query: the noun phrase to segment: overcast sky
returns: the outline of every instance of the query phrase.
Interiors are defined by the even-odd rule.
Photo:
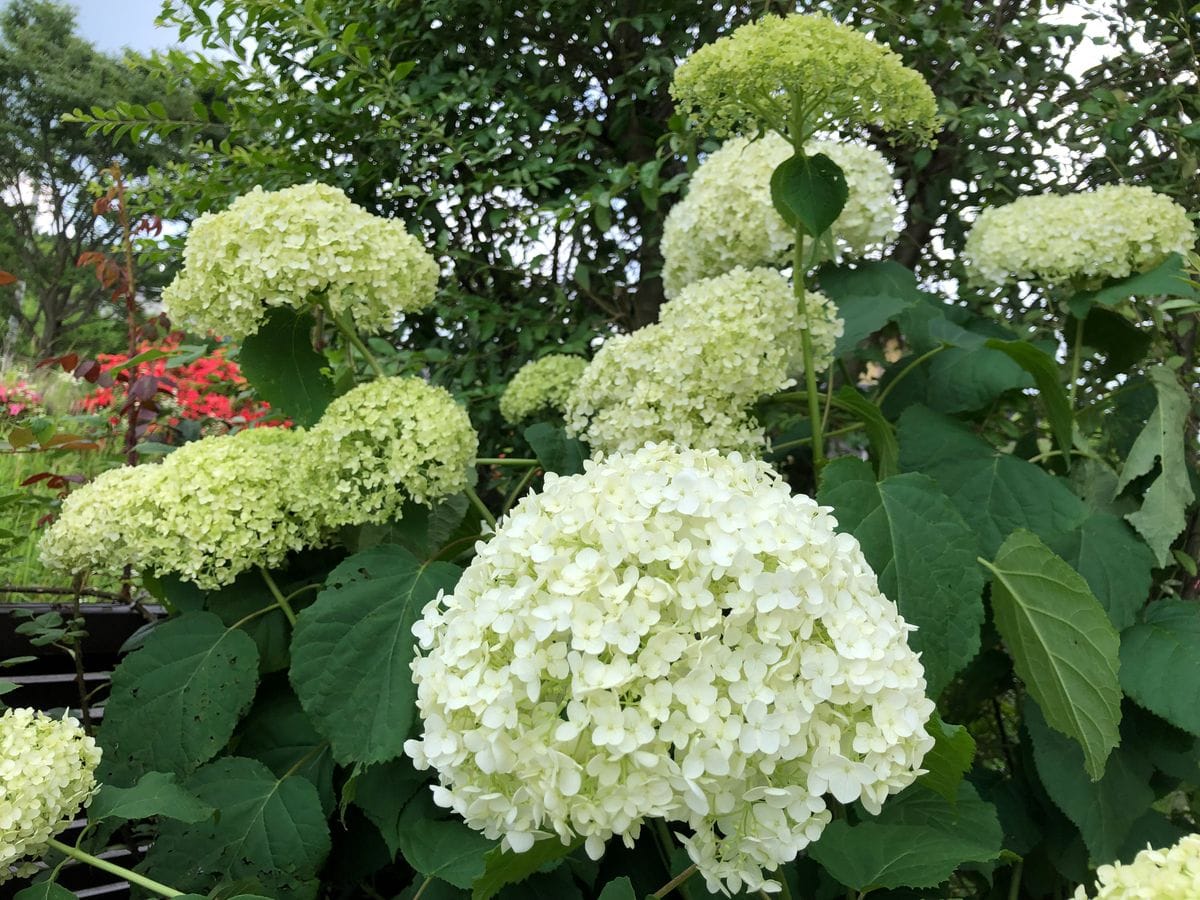
[[[157,28],[154,23],[161,8],[161,0],[68,0],[78,11],[78,30],[82,37],[94,43],[102,50],[114,52],[126,47],[139,51],[166,48],[176,42],[174,28]]]

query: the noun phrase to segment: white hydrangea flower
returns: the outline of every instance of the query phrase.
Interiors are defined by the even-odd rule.
[[[773,269],[735,269],[723,275],[693,283],[661,308],[659,323],[607,340],[584,372],[570,398],[566,412],[568,432],[582,437],[595,451],[612,452],[633,450],[647,442],[669,441],[688,448],[751,451],[762,448],[765,436],[749,410],[758,399],[796,384],[794,375],[803,369],[802,339],[803,321],[789,281]],[[834,306],[821,294],[808,292],[806,301],[813,324],[812,339],[816,369],[827,369],[843,325]]]
[[[1118,863],[1100,866],[1097,871],[1095,900],[1177,900],[1200,897],[1200,834],[1192,834],[1184,837],[1172,847],[1158,850],[1149,847],[1137,854],[1133,862],[1126,865]],[[1085,886],[1079,886],[1074,894],[1075,900],[1088,900],[1089,895]]]
[[[384,521],[398,515],[406,499],[426,504],[466,488],[470,464],[477,454],[478,439],[467,414],[444,388],[431,385],[418,378],[389,377],[362,384],[332,402],[308,435],[304,456],[304,496],[298,500],[306,515],[328,527]]]
[[[336,315],[348,315],[359,331],[378,332],[390,329],[399,313],[422,310],[433,301],[439,270],[433,258],[399,221],[380,218],[355,205],[336,187],[313,183],[270,192],[257,188],[236,200],[225,212],[201,215],[190,227],[184,251],[185,268],[161,296],[168,313],[177,324],[238,339],[257,331],[269,307],[308,308],[319,293],[325,297]]]
[[[1185,209],[1168,197],[1143,186],[1107,185],[1091,191],[1065,195],[1048,194],[1024,197],[1006,205],[983,210],[968,235],[963,257],[973,281],[997,285],[1024,280],[1038,280],[1052,283],[1125,277],[1157,266],[1173,253],[1185,253],[1196,244],[1195,228]]]
[[[632,844],[646,818],[686,824],[685,846],[713,890],[778,890],[765,876],[819,837],[831,817],[826,795],[878,812],[885,798],[912,783],[933,741],[924,728],[935,706],[926,696],[922,665],[907,643],[908,626],[885,596],[853,536],[837,533],[830,511],[789,488],[765,463],[653,443],[633,453],[589,461],[582,476],[547,476],[543,492],[523,498],[479,551],[452,594],[431,602],[414,628],[421,654],[412,663],[424,733],[404,746],[418,767],[438,770],[435,801],[519,853],[539,839],[583,839],[593,859],[613,834]]]
[[[509,424],[516,424],[538,413],[549,410],[561,412],[565,407],[569,397],[587,366],[587,360],[577,356],[561,354],[550,354],[539,359],[528,362],[519,369],[506,387],[499,401],[500,413]]]
[[[55,719],[31,709],[10,709],[0,717],[0,882],[34,874],[38,867],[31,861],[41,858],[48,850],[47,842],[68,826],[79,809],[89,803],[97,787],[94,772],[101,759],[101,751],[74,718]]]
[[[670,299],[693,281],[726,273],[735,267],[790,266],[795,235],[775,210],[771,199],[770,178],[776,167],[793,154],[791,144],[772,131],[759,139],[733,138],[708,157],[693,173],[687,196],[672,208],[664,224],[662,240],[664,294]],[[865,145],[821,140],[806,145],[808,154],[823,153],[844,171],[849,190],[847,202],[831,229],[838,258],[859,257],[880,249],[895,238],[898,213],[893,173],[886,159],[877,151]]]

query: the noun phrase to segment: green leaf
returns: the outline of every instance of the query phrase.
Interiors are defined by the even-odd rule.
[[[800,229],[815,239],[824,234],[839,216],[848,198],[848,189],[844,174],[834,162],[823,154],[808,156],[797,154],[782,162],[773,172],[770,183],[772,200],[776,210],[790,228]]]
[[[149,875],[183,890],[205,890],[217,880],[255,879],[275,897],[305,892],[304,884],[315,876],[330,851],[330,834],[317,792],[309,780],[294,776],[278,779],[261,762],[238,757],[224,757],[199,769],[186,784],[201,800],[219,810],[216,820],[195,825],[165,822],[145,861]]]
[[[857,262],[854,267],[829,265],[819,268],[817,278],[822,292],[834,302],[844,323],[843,333],[836,343],[835,354],[841,355],[852,350],[864,339],[877,331],[915,305],[923,302],[924,294],[918,287],[915,276],[910,270],[892,261]]]
[[[579,839],[571,844],[565,845],[555,836],[536,841],[528,851],[519,854],[496,847],[485,854],[484,861],[484,872],[472,885],[472,900],[490,900],[506,886],[519,884],[540,871],[548,871],[562,863],[566,856],[582,845],[584,839]]]
[[[23,889],[15,895],[14,900],[74,900],[78,896],[73,892],[52,881],[43,881]]]
[[[977,540],[948,499],[929,477],[911,472],[876,483],[866,463],[852,457],[833,461],[822,474],[819,502],[833,506],[841,528],[857,537],[885,595],[895,602],[905,619],[919,628],[908,637],[914,649],[921,651],[930,693],[934,697],[978,653],[984,610],[981,596],[984,578],[975,561],[979,552]]]
[[[105,783],[87,808],[89,821],[100,821],[106,819],[132,820],[161,816],[191,823],[198,822],[211,817],[215,810],[199,801],[193,794],[176,784],[174,773],[146,772],[132,788],[121,788]]]
[[[1073,412],[1066,393],[1060,380],[1058,364],[1055,359],[1036,346],[1025,341],[1006,341],[990,339],[985,346],[1005,353],[1033,377],[1046,410],[1053,434],[1065,459],[1069,461],[1073,443]]]
[[[964,519],[979,536],[984,555],[994,555],[1007,535],[1017,529],[1026,528],[1047,540],[1075,528],[1088,516],[1086,508],[1064,483],[1033,464],[1008,454],[997,451],[955,420],[915,405],[904,412],[899,423],[900,459],[902,470],[922,472],[931,476],[951,499]]]
[[[524,435],[542,466],[548,472],[553,472],[560,475],[573,475],[583,472],[583,463],[588,457],[585,447],[580,441],[567,436],[563,429],[546,423],[538,423],[525,428]]]
[[[932,408],[944,414],[978,410],[987,406],[1003,393],[1032,386],[1034,382],[1022,368],[1007,355],[989,347],[981,337],[976,347],[950,347],[937,355],[929,364],[928,375],[927,401]]]
[[[208,612],[190,612],[155,627],[141,647],[126,657],[113,673],[112,690],[98,738],[104,752],[105,782],[130,784],[146,771],[170,772],[184,776],[219,752],[228,742],[242,712],[249,706],[257,685],[258,653],[253,641],[241,631],[227,629],[217,616]]]
[[[1093,304],[1111,306],[1124,300],[1135,297],[1162,296],[1191,298],[1200,296],[1200,291],[1191,285],[1182,256],[1176,252],[1154,269],[1110,282],[1099,289],[1080,293],[1069,301],[1072,313],[1079,317]]]
[[[1148,607],[1140,622],[1122,632],[1120,652],[1122,687],[1138,704],[1176,726],[1196,735],[1200,733],[1200,604],[1179,600],[1163,600]]]
[[[333,784],[334,762],[328,744],[315,729],[296,697],[284,684],[272,684],[260,693],[241,725],[236,748],[239,756],[253,758],[263,763],[279,778],[291,773],[306,778],[316,787],[326,814],[332,813],[335,803]]]
[[[236,626],[252,638],[257,648],[260,674],[286,670],[290,660],[291,627],[281,609],[275,609],[262,615],[257,613],[274,604],[274,597],[257,571],[251,571],[240,577],[232,584],[206,594],[204,598],[205,608],[219,616],[228,627]]]
[[[1133,623],[1139,610],[1145,605],[1152,585],[1153,553],[1126,523],[1116,516],[1106,513],[1093,513],[1077,528],[1048,542],[1051,549],[1082,575],[1118,630],[1124,629]]]
[[[995,624],[1010,652],[1017,673],[1053,728],[1076,741],[1083,748],[1087,770],[1095,781],[1103,776],[1106,759],[1119,742],[1121,690],[1118,681],[1118,634],[1084,579],[1029,531],[1016,531],[1006,540],[993,563],[982,563],[993,573],[992,602]]]
[[[314,603],[299,614],[293,639],[290,677],[300,701],[316,727],[332,743],[334,758],[343,763],[358,762],[366,764],[385,761],[400,755],[415,717],[415,690],[410,669],[416,645],[411,631],[425,604],[441,590],[452,591],[462,570],[445,562],[423,563],[406,550],[392,545],[381,545],[351,556],[334,569]]]
[[[935,740],[935,745],[925,756],[921,764],[927,771],[915,783],[934,792],[951,802],[956,802],[959,787],[975,756],[976,743],[964,726],[946,724],[936,712],[927,724],[927,730]]]
[[[1144,756],[1117,749],[1110,755],[1103,777],[1097,781],[1090,779],[1085,769],[1085,761],[1078,745],[1049,727],[1038,704],[1025,703],[1024,720],[1032,741],[1035,765],[1045,790],[1054,802],[1079,829],[1093,861],[1104,864],[1115,858],[1134,821],[1150,807],[1156,796],[1149,784],[1152,767]]]
[[[839,408],[849,412],[864,423],[867,436],[872,448],[877,475],[881,480],[899,473],[899,447],[893,426],[887,420],[877,405],[865,398],[853,386],[845,385],[832,397],[832,403]]]
[[[1187,467],[1185,448],[1186,422],[1191,401],[1172,370],[1164,366],[1156,366],[1147,371],[1157,393],[1158,405],[1130,450],[1119,479],[1118,491],[1122,490],[1134,479],[1150,473],[1158,462],[1161,470],[1145,493],[1141,508],[1125,517],[1147,541],[1161,566],[1169,564],[1171,543],[1186,526],[1185,511],[1194,498]]]
[[[621,876],[606,884],[600,894],[598,900],[637,900],[633,885],[628,876]]]
[[[400,817],[399,837],[403,858],[417,871],[426,876],[438,878],[460,888],[469,889],[484,874],[487,854],[498,846],[498,842],[490,840],[467,826],[458,816],[436,806],[429,791],[421,791],[406,806]]]
[[[349,794],[351,802],[361,810],[379,831],[393,856],[399,853],[401,815],[406,805],[429,782],[429,773],[417,771],[407,757],[401,757],[395,760],[372,766],[354,778]]]
[[[956,802],[951,803],[935,793],[915,785],[884,804],[881,814],[852,826],[844,818],[829,823],[820,839],[809,850],[809,855],[841,883],[858,891],[902,887],[929,888],[945,882],[964,862],[986,862],[1000,856],[1003,834],[995,808],[981,799],[973,786],[964,781],[959,785]]]
[[[1111,377],[1127,371],[1144,359],[1152,343],[1152,334],[1140,329],[1117,311],[1098,307],[1090,310],[1084,322],[1083,345],[1104,354],[1105,360],[1099,367],[1100,373]],[[1072,341],[1076,332],[1077,320],[1072,316],[1067,319],[1063,327],[1064,334],[1070,336]]]
[[[301,426],[314,425],[333,398],[333,384],[322,370],[327,365],[324,356],[313,349],[311,336],[316,322],[310,314],[277,307],[269,310],[265,320],[257,332],[243,340],[238,359],[243,373],[260,397]]]

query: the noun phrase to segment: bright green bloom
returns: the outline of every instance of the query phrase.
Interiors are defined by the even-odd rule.
[[[519,369],[505,389],[499,401],[501,415],[511,424],[515,424],[541,412],[550,410],[562,412],[573,389],[587,366],[587,360],[576,356],[560,354],[551,354],[540,359],[528,362]]]
[[[928,141],[939,126],[935,96],[920,74],[904,66],[897,54],[855,30],[823,15],[793,14],[785,17],[765,16],[696,51],[677,69],[670,89],[681,113],[725,136],[771,130],[786,134],[794,97],[804,111],[804,134],[796,137],[805,138],[815,132],[871,127]]]
[[[662,240],[664,292],[669,299],[692,281],[723,274],[736,267],[790,266],[795,234],[774,209],[769,188],[772,171],[793,153],[790,143],[773,132],[754,140],[735,136],[709,156],[692,175],[687,196],[672,208],[665,221]],[[838,258],[862,256],[892,240],[896,233],[897,206],[894,179],[888,162],[878,151],[860,144],[813,140],[805,148],[809,154],[825,154],[844,171],[849,190],[847,202],[831,229]]]
[[[89,803],[97,787],[94,772],[101,759],[101,750],[74,718],[56,719],[31,709],[10,707],[0,718],[0,883],[12,878],[33,875],[38,869],[33,860],[40,859],[48,850],[48,841],[68,827],[81,807]]]
[[[348,316],[359,331],[378,332],[389,330],[400,313],[422,310],[433,301],[438,275],[437,263],[399,221],[380,218],[353,204],[339,189],[314,182],[270,193],[257,188],[235,201],[225,212],[203,215],[190,227],[184,252],[185,269],[162,294],[164,305],[176,323],[201,331],[211,330],[235,339],[257,332],[269,307],[309,308],[320,294],[337,316]]]
[[[466,413],[445,389],[431,385],[418,378],[390,377],[363,384],[334,400],[308,435],[304,458],[304,508],[307,515],[329,527],[385,521],[398,515],[407,499],[428,505],[440,498],[464,490],[468,483],[468,471],[477,453],[478,439]]]
[[[1148,848],[1138,853],[1133,862],[1126,865],[1119,863],[1100,866],[1097,872],[1095,900],[1177,900],[1200,897],[1200,833],[1184,836],[1175,846],[1161,850]],[[1081,885],[1074,894],[1075,900],[1088,900],[1088,891]]]
[[[1172,253],[1186,253],[1197,241],[1194,227],[1185,209],[1168,197],[1143,186],[1107,185],[1092,191],[1064,195],[1050,194],[1024,197],[1006,205],[982,210],[967,239],[963,254],[972,279],[979,283],[1001,285],[1009,282],[1038,280],[1053,283],[1123,277],[1158,266]]]

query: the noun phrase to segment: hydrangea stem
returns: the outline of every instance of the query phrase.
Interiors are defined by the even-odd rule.
[[[662,887],[651,895],[653,898],[663,898],[667,896],[674,890],[696,873],[698,866],[694,863],[673,878]]]
[[[376,377],[381,378],[385,377],[386,373],[379,361],[371,352],[350,322],[334,313],[327,300],[322,299],[321,305],[328,317],[352,347],[362,355],[374,373]]]
[[[125,868],[92,855],[86,852],[52,838],[48,841],[49,846],[69,857],[121,878],[131,883],[168,898],[183,896],[182,892]]]
[[[1081,373],[1084,326],[1086,316],[1076,318],[1075,336],[1071,354],[1071,371],[1068,401],[1071,410],[1075,410],[1078,386]]]
[[[822,431],[822,416],[820,408],[820,395],[817,385],[811,334],[811,321],[806,297],[804,253],[804,232],[797,228],[796,235],[793,274],[793,287],[803,321],[802,340],[803,361],[805,373],[806,398],[808,402],[810,423],[812,431],[812,448],[814,464],[818,471],[825,465],[825,458]]]
[[[266,569],[260,566],[259,569],[263,579],[274,597],[278,605],[291,625],[295,626],[297,619],[296,615],[289,602],[288,598],[284,596],[274,579]]]
[[[519,458],[509,458],[478,458],[473,461],[475,465],[509,466],[520,467],[535,467],[540,464],[537,459]]]
[[[468,486],[465,490],[469,500],[475,507],[485,521],[494,529],[497,523],[496,519],[488,509],[474,489]]]

